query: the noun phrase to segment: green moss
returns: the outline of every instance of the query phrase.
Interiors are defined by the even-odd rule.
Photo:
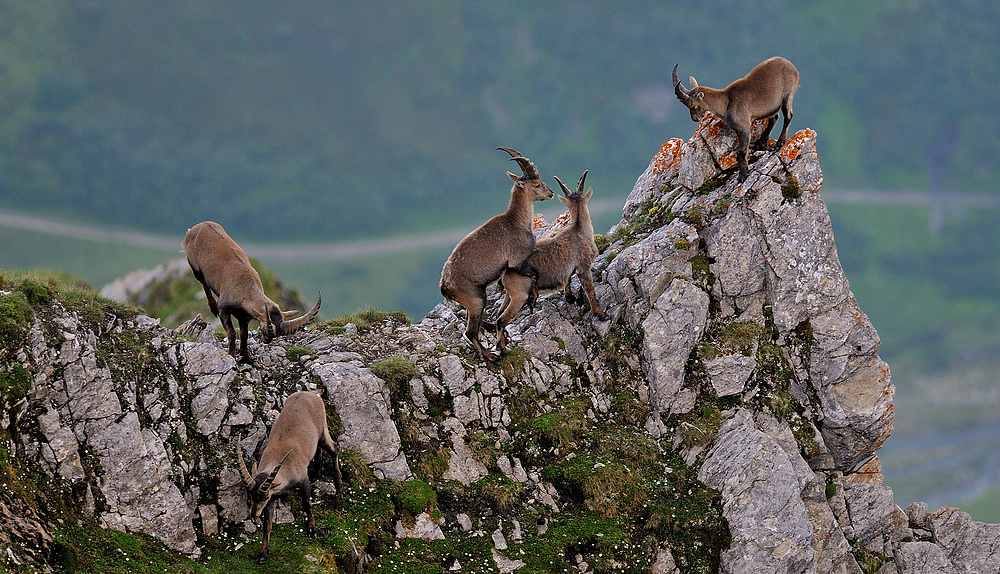
[[[17,362],[10,366],[8,371],[4,372],[0,372],[0,407],[4,410],[10,409],[24,397],[25,397],[33,379],[32,374]]]
[[[0,348],[5,349],[12,352],[24,346],[27,342],[28,332],[34,314],[26,296],[20,292],[12,292],[7,294],[0,294]]]
[[[349,323],[354,324],[361,331],[370,330],[373,326],[389,320],[402,324],[410,324],[411,321],[404,311],[394,311],[386,312],[370,307],[364,309],[360,309],[349,315],[334,319],[321,325],[329,330],[338,327],[343,327]]]
[[[508,510],[515,505],[524,491],[524,486],[500,473],[493,473],[472,485],[474,491],[486,500],[492,509],[501,512]]]
[[[284,348],[286,349],[285,356],[289,361],[298,362],[301,357],[307,356],[316,354],[312,350],[304,347],[293,345],[288,345]]]
[[[782,197],[787,201],[791,201],[798,198],[802,195],[802,190],[795,176],[790,173],[789,172],[787,181],[781,185],[781,189]]]
[[[393,396],[394,401],[404,400],[409,394],[409,380],[420,376],[420,371],[410,360],[405,357],[397,355],[373,363],[369,367],[373,374],[386,382]]]
[[[683,251],[683,250],[687,250],[690,246],[689,240],[685,238],[681,238],[676,241],[674,245],[675,249]]]
[[[396,506],[403,515],[412,518],[425,511],[431,512],[437,509],[437,499],[436,492],[425,482],[418,480],[411,480],[399,484],[394,490],[393,499]]]
[[[693,195],[707,195],[722,186],[725,182],[725,178],[720,176],[704,182],[700,186],[693,190]]]
[[[598,233],[594,235],[594,239],[599,253],[603,253],[610,245],[611,243],[608,238],[603,235]]]
[[[837,488],[836,484],[832,482],[827,482],[825,489],[825,496],[828,501],[836,495]]]
[[[883,565],[891,560],[891,558],[876,554],[863,547],[859,542],[856,541],[851,543],[852,553],[861,569],[864,574],[874,574],[880,570]]]

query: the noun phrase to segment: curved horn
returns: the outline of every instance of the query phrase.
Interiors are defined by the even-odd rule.
[[[577,193],[582,193],[584,189],[584,185],[585,179],[589,171],[590,170],[585,170],[581,176],[578,182],[577,190]]]
[[[321,305],[321,292],[318,292],[318,298],[317,302],[314,306],[308,313],[290,321],[282,323],[280,327],[280,334],[289,334],[301,328],[307,324],[316,316]]]
[[[557,176],[553,176],[556,180],[561,188],[563,193],[567,198],[569,197],[571,193],[569,189],[567,187]]]
[[[266,342],[270,342],[274,337],[274,330],[270,320],[270,314],[269,316],[267,305],[265,304],[262,311],[262,315],[264,319],[261,324],[262,339]]]
[[[237,441],[237,450],[238,460],[240,468],[241,474],[244,480],[247,487],[251,486],[253,482],[253,478],[247,468],[244,459],[242,452],[242,447]]]
[[[539,173],[532,162],[517,151],[507,147],[498,147],[497,150],[505,151],[511,155],[511,160],[518,163],[523,173],[524,179],[539,178]]]
[[[292,450],[291,448],[284,456],[258,488],[258,493],[265,494],[269,489],[285,460],[291,454]]]
[[[675,65],[672,71],[672,80],[676,95],[681,102],[687,105],[690,98],[690,91],[684,88],[677,75],[677,70],[678,64]]]

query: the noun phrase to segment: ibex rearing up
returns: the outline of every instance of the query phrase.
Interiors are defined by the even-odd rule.
[[[281,311],[278,305],[266,296],[258,273],[252,266],[244,251],[226,233],[220,224],[206,220],[188,229],[183,242],[183,248],[195,278],[203,285],[210,311],[220,319],[227,335],[230,355],[237,359],[235,342],[236,334],[230,318],[236,317],[240,328],[240,348],[243,361],[254,363],[247,346],[249,320],[259,320],[262,340],[268,342],[278,335],[288,334],[304,326],[316,316],[321,304],[321,294],[313,308],[307,313],[290,321],[285,320],[296,315],[298,311]],[[214,293],[219,297],[217,302]]]
[[[533,202],[553,198],[553,190],[542,181],[533,163],[512,148],[499,147],[511,155],[511,160],[518,163],[523,173],[520,177],[510,172],[506,173],[514,182],[507,211],[492,218],[466,236],[455,248],[443,266],[440,284],[441,293],[448,299],[456,301],[467,310],[467,325],[465,337],[479,354],[491,362],[496,362],[498,357],[486,349],[480,340],[480,331],[487,299],[485,287],[498,279],[506,269],[517,269],[529,275],[533,272],[524,265],[535,244],[533,229]]]
[[[700,122],[706,111],[710,111],[721,118],[739,137],[738,157],[741,181],[746,179],[749,170],[747,156],[749,150],[752,122],[759,119],[767,119],[767,124],[756,145],[762,148],[767,142],[771,131],[776,123],[779,110],[783,115],[783,126],[777,141],[778,149],[786,142],[788,127],[792,118],[792,100],[799,83],[799,74],[795,66],[783,57],[772,57],[754,67],[744,78],[736,80],[724,89],[716,89],[705,86],[699,86],[694,77],[689,77],[692,89],[686,89],[680,82],[677,75],[677,65],[673,67],[672,76],[675,93],[679,100],[689,108],[692,120]]]
[[[585,179],[587,175],[586,170],[579,180],[576,191],[572,193],[559,178],[555,178],[565,195],[556,197],[569,208],[570,218],[568,225],[553,236],[538,240],[526,263],[538,274],[536,280],[512,270],[504,271],[501,282],[506,292],[497,322],[498,346],[502,353],[506,352],[506,326],[514,320],[527,300],[534,300],[540,290],[553,290],[564,289],[564,298],[571,303],[575,300],[570,285],[570,279],[575,272],[580,280],[593,314],[602,319],[607,318],[596,299],[591,268],[598,254],[593,228],[587,204],[593,192],[592,188],[583,193]],[[578,300],[583,301],[583,293]]]
[[[251,516],[256,519],[262,515],[263,543],[257,562],[265,563],[269,554],[269,538],[273,526],[275,505],[278,496],[295,491],[301,495],[303,507],[307,516],[307,534],[311,537],[318,535],[310,504],[311,486],[308,476],[308,467],[320,447],[332,456],[335,470],[334,478],[337,491],[342,489],[342,478],[337,451],[328,427],[325,406],[321,397],[314,392],[300,391],[292,394],[287,398],[278,417],[272,427],[259,463],[254,464],[253,472],[248,471],[243,457],[241,445],[237,445],[237,454],[241,472],[251,500]]]

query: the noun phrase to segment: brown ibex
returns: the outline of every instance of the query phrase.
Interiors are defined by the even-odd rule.
[[[195,277],[203,285],[210,311],[219,318],[228,338],[228,353],[236,359],[236,335],[231,318],[236,317],[240,328],[240,349],[243,360],[253,363],[247,344],[249,320],[259,320],[262,341],[268,342],[277,336],[288,334],[303,327],[316,316],[321,304],[321,294],[313,308],[306,314],[289,321],[298,311],[281,311],[279,306],[265,295],[259,275],[240,246],[232,240],[218,223],[206,221],[197,224],[188,230],[183,241],[183,249]],[[218,302],[213,295],[218,294]]]
[[[553,198],[553,190],[542,181],[533,163],[512,148],[499,147],[511,155],[511,161],[516,161],[524,174],[520,177],[510,172],[506,173],[514,182],[507,211],[492,218],[462,239],[445,262],[441,276],[440,289],[445,298],[456,301],[467,310],[467,325],[464,336],[480,355],[491,362],[496,362],[499,358],[483,346],[480,335],[487,298],[486,286],[500,278],[505,269],[516,269],[530,276],[533,271],[523,266],[535,245],[533,230],[533,202]]]
[[[744,78],[736,80],[722,90],[699,85],[694,77],[689,77],[692,89],[686,89],[678,79],[676,63],[672,72],[672,79],[677,98],[689,108],[692,120],[700,121],[706,112],[710,111],[721,118],[739,136],[739,147],[737,151],[741,181],[745,180],[749,172],[748,157],[753,120],[766,119],[768,123],[754,147],[762,148],[766,145],[771,131],[776,123],[779,110],[783,115],[783,125],[776,144],[779,149],[786,142],[788,127],[793,116],[792,107],[793,97],[799,83],[799,73],[793,64],[781,57],[772,57],[755,66]]]
[[[593,193],[592,187],[583,193],[584,184],[588,171],[584,171],[573,194],[559,178],[555,177],[565,197],[556,197],[569,208],[570,218],[567,225],[553,236],[538,240],[526,263],[538,277],[526,276],[512,269],[503,273],[501,283],[506,292],[500,309],[496,326],[498,333],[498,347],[502,353],[506,353],[506,328],[518,314],[526,301],[534,302],[540,290],[564,290],[564,297],[569,302],[576,301],[570,285],[572,274],[577,273],[593,314],[602,319],[606,319],[606,315],[597,302],[591,268],[598,254],[593,228],[587,204]],[[583,292],[577,301],[583,303]]]
[[[308,475],[308,466],[317,454],[317,447],[321,448],[332,456],[335,470],[334,478],[337,491],[342,490],[342,478],[337,450],[328,428],[324,401],[317,393],[299,390],[288,397],[271,429],[259,462],[254,464],[253,472],[248,471],[242,453],[242,446],[236,445],[240,470],[251,500],[251,515],[254,519],[261,517],[263,534],[262,548],[257,560],[258,564],[266,562],[269,554],[269,539],[273,524],[277,497],[296,490],[301,495],[303,507],[307,517],[307,534],[314,538],[318,533],[312,512],[310,499],[311,485]]]

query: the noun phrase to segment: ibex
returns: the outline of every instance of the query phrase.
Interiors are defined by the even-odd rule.
[[[317,445],[333,457],[335,486],[338,492],[342,489],[342,478],[337,450],[328,428],[324,402],[318,394],[301,390],[292,394],[286,399],[278,417],[272,427],[259,462],[254,464],[253,473],[248,471],[243,457],[241,445],[237,445],[237,452],[240,469],[251,500],[251,516],[256,519],[262,516],[263,541],[261,551],[257,559],[258,564],[266,562],[269,554],[269,538],[273,525],[277,497],[296,490],[301,496],[303,506],[307,516],[307,534],[314,538],[318,533],[310,504],[311,486],[308,476],[308,466],[317,453]]]
[[[206,220],[188,229],[183,242],[183,249],[195,277],[203,285],[210,311],[219,318],[228,338],[228,353],[236,359],[236,336],[231,317],[236,317],[240,328],[240,349],[243,361],[254,363],[247,346],[249,320],[259,320],[262,341],[268,342],[278,335],[288,334],[303,327],[316,316],[321,304],[321,293],[313,308],[307,313],[290,321],[285,320],[298,315],[298,311],[281,311],[278,305],[265,295],[259,275],[240,246],[228,236],[220,224]],[[219,297],[217,302],[214,293]]]
[[[679,100],[689,108],[692,120],[700,121],[706,112],[710,111],[721,118],[739,136],[739,147],[737,151],[741,181],[745,180],[749,170],[747,158],[753,121],[767,118],[767,124],[755,147],[763,148],[766,144],[771,131],[776,123],[779,110],[783,115],[783,127],[776,143],[779,149],[786,140],[788,127],[793,116],[792,107],[793,96],[798,86],[799,74],[794,65],[783,57],[772,57],[754,67],[744,78],[736,80],[722,90],[699,85],[694,77],[690,77],[691,89],[684,88],[677,77],[677,64],[673,67],[672,76],[675,93]]]
[[[563,289],[565,299],[570,302],[576,301],[569,282],[575,272],[579,278],[593,314],[602,319],[607,318],[596,299],[591,268],[598,254],[593,228],[587,204],[593,193],[592,187],[583,193],[584,183],[588,172],[586,170],[579,180],[576,191],[572,193],[559,178],[555,177],[565,197],[557,196],[559,200],[569,208],[570,218],[567,226],[551,237],[539,239],[527,260],[527,265],[535,271],[537,278],[521,274],[514,270],[508,270],[503,273],[501,283],[506,292],[496,326],[498,333],[498,347],[502,353],[506,353],[506,328],[518,314],[526,301],[534,302],[540,290],[554,290]],[[578,302],[583,303],[583,293]]]
[[[553,198],[553,190],[542,181],[533,163],[512,148],[499,147],[511,155],[511,161],[516,161],[524,174],[520,177],[510,172],[506,173],[514,182],[507,211],[492,218],[462,239],[444,264],[440,284],[441,292],[446,299],[454,300],[467,310],[467,323],[465,337],[480,355],[491,362],[496,362],[498,357],[486,349],[480,340],[480,331],[483,321],[483,312],[487,303],[486,287],[501,277],[505,270],[516,269],[529,276],[533,273],[530,268],[525,268],[525,262],[535,245],[533,230],[533,202]]]

